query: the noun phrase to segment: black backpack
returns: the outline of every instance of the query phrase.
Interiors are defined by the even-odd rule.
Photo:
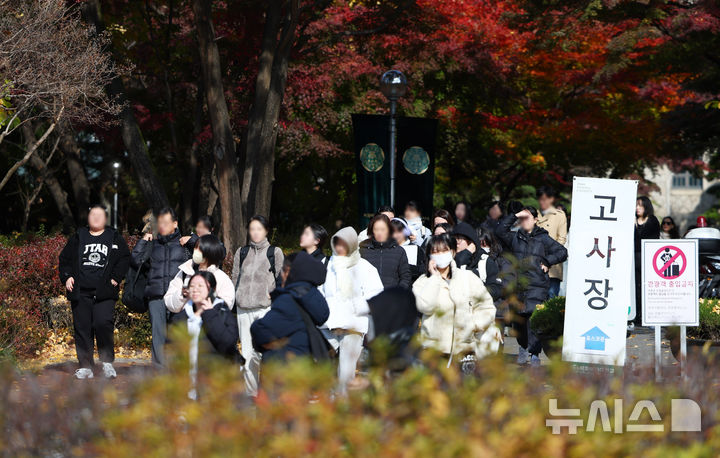
[[[238,269],[238,276],[235,283],[235,291],[238,288],[242,272],[242,267],[243,263],[249,252],[251,246],[245,246],[240,249],[240,253]],[[275,265],[275,249],[277,248],[271,245],[267,249],[266,253],[270,266],[269,273],[270,271],[275,279],[277,276]],[[237,309],[234,306],[233,310]]]
[[[148,311],[148,304],[144,296],[145,289],[148,281],[149,262],[150,254],[152,250],[152,243],[148,243],[146,250],[143,254],[143,260],[138,268],[130,267],[126,276],[125,284],[121,301],[131,312],[138,313],[144,313]]]

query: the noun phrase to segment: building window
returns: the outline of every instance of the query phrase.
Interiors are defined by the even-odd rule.
[[[672,188],[691,189],[702,189],[703,185],[703,179],[695,177],[689,172],[679,173],[673,174],[672,181]]]

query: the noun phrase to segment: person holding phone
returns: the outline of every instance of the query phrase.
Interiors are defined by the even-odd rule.
[[[170,312],[177,313],[181,311],[189,295],[189,281],[194,274],[200,271],[206,271],[212,273],[215,278],[217,286],[216,293],[231,310],[235,302],[235,288],[229,276],[221,269],[224,258],[225,248],[216,236],[212,234],[207,234],[199,238],[194,248],[192,258],[179,266],[179,271],[172,280],[164,297],[165,305]]]
[[[218,356],[243,365],[244,361],[238,351],[237,344],[239,335],[236,317],[223,300],[215,295],[215,289],[217,285],[215,274],[205,270],[196,273],[191,277],[188,286],[188,297],[181,311],[173,315],[170,320],[172,326],[184,324],[190,337],[189,357],[190,361],[190,373],[192,388],[188,395],[192,399],[197,399],[197,379],[199,360],[210,355]]]
[[[497,351],[502,340],[500,330],[494,325],[496,310],[492,297],[479,277],[471,271],[459,268],[454,261],[457,247],[455,238],[448,233],[431,237],[427,245],[427,272],[414,282],[412,290],[416,299],[417,310],[423,315],[422,320],[420,340],[423,347],[436,350],[447,356],[449,366],[454,358],[461,363],[462,371],[469,373],[474,372],[475,361]]]

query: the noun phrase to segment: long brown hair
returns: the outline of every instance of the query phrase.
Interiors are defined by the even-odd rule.
[[[375,224],[379,221],[383,222],[387,225],[389,234],[389,238],[392,238],[392,234],[393,230],[390,220],[386,215],[382,214],[378,214],[373,217],[370,221],[368,225],[367,231],[367,235],[375,241],[373,229]]]
[[[438,218],[438,217],[446,220],[450,225],[454,227],[456,223],[453,217],[450,213],[450,212],[444,209],[438,209],[434,212],[433,219]]]

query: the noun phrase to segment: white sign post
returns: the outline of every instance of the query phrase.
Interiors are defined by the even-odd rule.
[[[573,182],[572,205],[572,224],[570,229],[566,303],[563,343],[563,360],[574,362],[624,366],[626,353],[626,339],[628,311],[634,291],[632,282],[634,259],[634,228],[637,181],[595,178],[575,177]]]
[[[699,326],[698,282],[699,278],[698,259],[698,241],[693,239],[683,239],[679,240],[642,240],[642,326],[655,326],[655,367],[657,380],[661,379],[661,326],[680,326],[680,355],[681,375],[685,378],[686,362],[686,326]]]

